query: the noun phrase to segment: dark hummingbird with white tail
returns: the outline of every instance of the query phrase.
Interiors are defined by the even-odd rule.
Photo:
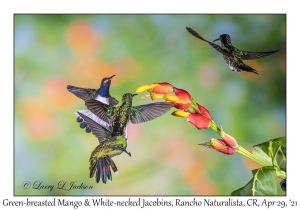
[[[258,71],[250,67],[243,63],[243,60],[247,60],[258,59],[264,58],[270,56],[279,51],[280,50],[276,50],[267,52],[257,52],[243,51],[236,48],[231,44],[231,39],[229,35],[228,34],[224,34],[220,35],[218,39],[215,39],[213,42],[208,41],[206,40],[202,37],[196,32],[192,29],[188,27],[185,28],[194,36],[206,42],[216,49],[218,51],[223,54],[223,57],[226,63],[232,71],[239,72],[243,71],[250,72],[254,73],[259,75]],[[212,43],[219,40],[221,42],[221,46],[218,45],[214,43]]]

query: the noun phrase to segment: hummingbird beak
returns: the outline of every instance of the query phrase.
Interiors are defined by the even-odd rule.
[[[113,76],[109,77],[110,80],[115,76],[117,75],[111,75]]]
[[[216,39],[212,42],[214,42],[220,40],[220,38]]]
[[[132,98],[133,97],[137,95],[139,94],[132,94]]]

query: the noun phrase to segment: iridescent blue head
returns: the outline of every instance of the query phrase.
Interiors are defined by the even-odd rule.
[[[116,75],[114,75],[108,78],[104,78],[102,79],[100,88],[99,95],[102,97],[109,97],[109,90],[111,82],[111,79]]]
[[[214,42],[218,40],[220,40],[220,41],[222,45],[222,46],[231,45],[231,39],[229,35],[227,34],[221,34],[219,38],[213,41]]]

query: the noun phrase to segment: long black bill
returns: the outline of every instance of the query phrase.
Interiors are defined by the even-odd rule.
[[[117,75],[111,75],[113,76],[109,77],[110,80],[115,76]]]
[[[216,39],[212,42],[214,42],[220,40],[220,38]]]

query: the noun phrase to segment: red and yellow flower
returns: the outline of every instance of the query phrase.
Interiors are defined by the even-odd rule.
[[[220,152],[225,154],[230,155],[234,154],[238,146],[237,140],[231,136],[227,134],[223,131],[222,127],[219,128],[212,119],[211,115],[207,109],[194,101],[189,93],[185,90],[177,88],[166,82],[162,82],[160,83],[156,83],[144,85],[137,88],[135,92],[141,92],[146,90],[151,94],[147,95],[143,95],[142,97],[150,96],[152,100],[163,99],[167,102],[173,103],[175,108],[180,109],[172,113],[173,116],[181,117],[185,119],[192,124],[199,130],[204,129],[210,128],[220,135],[223,139],[216,139],[212,138],[210,141],[200,145],[215,149]]]
[[[192,98],[190,94],[186,91],[185,90],[174,87],[169,83],[165,82],[162,82],[158,83],[154,83],[141,86],[136,89],[137,94],[138,93],[146,90],[151,94],[147,95],[142,95],[142,97],[145,97],[150,96],[152,100],[161,99],[163,99],[169,102],[173,103],[175,108],[183,110],[190,108],[190,107],[192,103]],[[173,93],[175,94],[170,94]]]
[[[197,113],[195,112],[191,113],[187,111],[181,110],[174,111],[172,114],[174,116],[182,117],[186,119],[186,121],[190,122],[192,124],[198,129],[207,129],[210,127],[211,123],[211,117],[209,111],[204,107],[198,104],[197,103],[198,108],[201,113]]]
[[[136,90],[137,93],[142,92],[146,90],[150,93],[158,94],[162,94],[164,95],[173,92],[173,86],[170,84],[166,82],[162,82],[160,83],[156,83],[148,84],[138,87]]]
[[[186,91],[182,89],[176,88],[174,86],[174,91],[175,95],[171,94],[166,94],[164,97],[164,99],[168,102],[169,102],[173,103],[175,108],[183,110],[189,109],[192,103],[192,98],[190,94]]]

